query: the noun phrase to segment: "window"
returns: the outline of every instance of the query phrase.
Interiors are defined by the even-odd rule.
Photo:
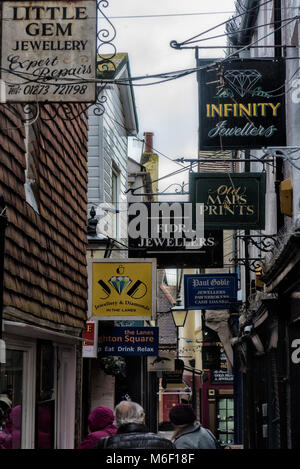
[[[1,420],[0,425],[0,449],[21,449],[22,415],[23,404],[22,400],[23,382],[23,372],[24,352],[16,350],[8,350],[6,360],[5,371],[4,376],[1,377],[1,386],[2,384],[0,403]]]
[[[9,449],[34,448],[34,402],[35,396],[34,389],[35,375],[33,372],[33,366],[35,353],[35,349],[33,345],[28,343],[20,344],[15,344],[11,340],[7,347],[6,354],[6,363],[1,367],[0,386],[0,449]]]
[[[54,432],[55,410],[55,351],[52,343],[45,341],[38,341],[37,356],[37,385],[36,396],[37,400],[36,409],[36,436],[35,449],[50,449],[54,448]]]
[[[218,438],[221,444],[233,444],[234,440],[234,402],[233,398],[222,398],[218,400],[217,425]]]

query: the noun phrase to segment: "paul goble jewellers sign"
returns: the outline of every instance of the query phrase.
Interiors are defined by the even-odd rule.
[[[94,102],[96,98],[96,85],[87,81],[96,78],[96,31],[97,25],[96,0],[85,0],[67,1],[63,0],[35,1],[4,1],[2,3],[2,28],[1,79],[5,81],[6,102]]]
[[[286,146],[285,109],[285,64],[278,59],[240,59],[223,62],[220,67],[216,66],[200,70],[198,75],[199,89],[199,110],[200,129],[199,150],[228,149],[241,149],[245,148],[254,149],[270,146]],[[197,65],[202,66],[206,64],[200,59]]]

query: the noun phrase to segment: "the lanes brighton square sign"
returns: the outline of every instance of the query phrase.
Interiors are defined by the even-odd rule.
[[[158,327],[116,327],[102,326],[99,328],[98,339],[98,356],[147,356],[158,356]]]
[[[61,0],[9,1],[3,0],[2,5],[2,40],[1,65],[2,69],[1,78],[5,83],[6,102],[94,102],[96,98],[96,84],[91,82],[96,76],[96,11],[97,7],[96,0],[81,0],[71,1]]]
[[[266,179],[265,173],[190,173],[190,199],[196,211],[196,204],[200,202],[204,203],[204,225],[206,229],[264,229],[265,225],[265,201]]]
[[[237,303],[237,295],[238,281],[237,274],[186,274],[184,277],[184,287],[185,309],[191,309],[195,310],[204,309],[226,309],[233,303]]]
[[[178,267],[182,268],[195,267],[223,267],[223,231],[203,230],[203,216],[197,218],[197,225],[195,230],[192,229],[192,203],[164,202],[142,203],[130,203],[128,211],[128,233],[129,257],[143,258],[152,257],[157,258],[157,268]],[[200,214],[202,204],[196,204]]]
[[[260,148],[270,146],[286,146],[285,111],[285,64],[278,59],[240,59],[238,60],[226,61],[218,66],[201,69],[198,76],[199,86],[199,106],[200,129],[199,150],[215,150],[220,148],[227,149]]]

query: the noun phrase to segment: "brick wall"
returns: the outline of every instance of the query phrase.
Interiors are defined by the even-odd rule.
[[[55,111],[54,105],[44,106],[41,110],[42,119],[38,119],[37,161],[38,183],[38,213],[26,202],[24,186],[26,165],[25,130],[21,120],[3,105],[0,108],[0,192],[5,199],[9,224],[6,233],[4,276],[4,318],[22,314],[25,321],[35,323],[41,320],[72,327],[83,327],[86,314],[87,284],[86,257],[87,179],[87,118],[85,113],[72,121],[64,121],[59,117],[51,118]]]

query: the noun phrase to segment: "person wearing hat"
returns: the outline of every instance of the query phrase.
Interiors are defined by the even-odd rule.
[[[113,424],[115,419],[115,416],[113,412],[109,407],[103,406],[98,406],[89,414],[88,419],[88,425],[90,432],[82,442],[78,445],[76,449],[92,449],[100,439],[114,435],[117,431],[117,427]]]
[[[174,444],[177,449],[220,449],[219,443],[209,429],[205,429],[197,419],[193,409],[189,404],[179,404],[172,407],[169,413],[169,418],[175,429],[172,438]]]

